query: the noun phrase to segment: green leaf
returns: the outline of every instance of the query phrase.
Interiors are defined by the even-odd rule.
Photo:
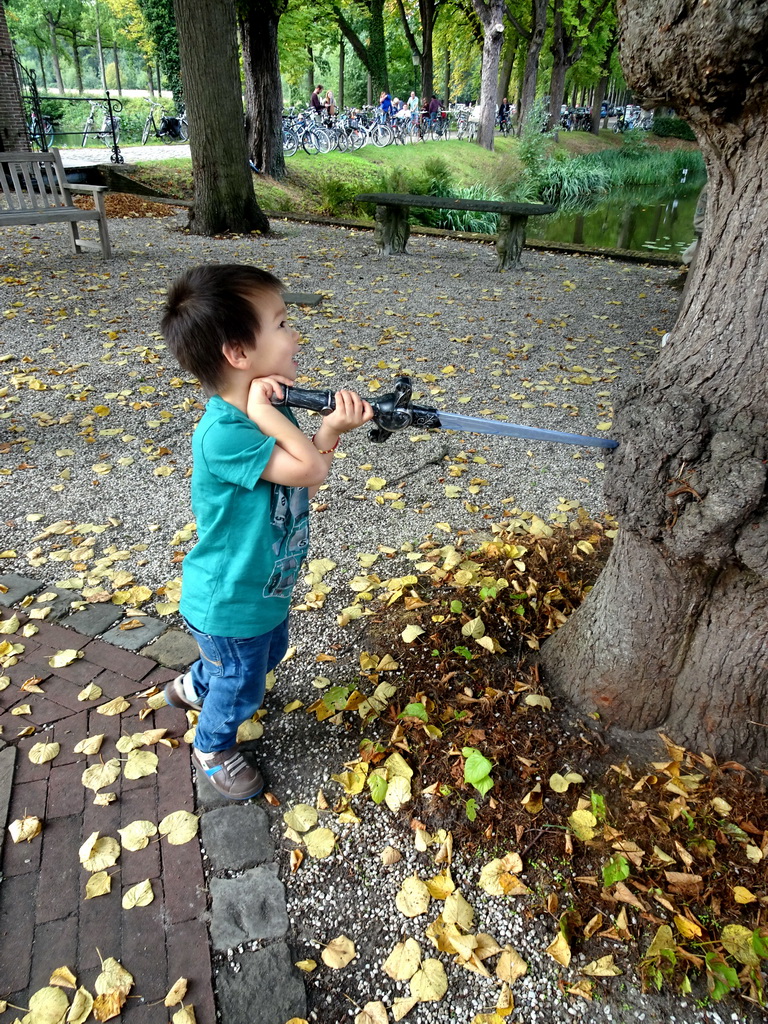
[[[460,614],[463,609],[463,603],[459,600],[452,600],[450,604],[450,611],[454,614]]]
[[[335,686],[330,688],[323,694],[322,703],[330,710],[340,711],[345,707],[351,691],[349,687],[343,686]]]
[[[754,930],[752,934],[752,943],[753,949],[757,956],[763,959],[768,959],[768,926],[762,926]]]
[[[388,787],[388,784],[385,777],[375,771],[368,776],[367,784],[371,792],[372,801],[376,804],[381,804],[385,799]]]
[[[493,785],[493,781],[489,777],[494,765],[475,748],[469,747],[463,747],[462,752],[466,759],[464,769],[464,781],[474,786],[483,796]]]
[[[398,718],[411,717],[416,717],[424,722],[428,722],[428,715],[423,703],[419,702],[408,704],[400,714]]]
[[[707,984],[709,992],[713,1000],[718,1001],[723,998],[731,991],[740,987],[737,971],[728,965],[722,955],[710,951],[705,957],[707,970]]]
[[[476,818],[477,814],[477,804],[474,798],[471,798],[466,801],[466,811],[467,817],[470,821],[474,822]]]
[[[604,887],[608,888],[617,882],[625,880],[630,874],[630,865],[627,859],[619,854],[615,854],[610,859],[602,868]]]
[[[590,793],[591,809],[598,821],[605,820],[607,811],[605,801],[602,795],[593,791]]]
[[[467,661],[471,661],[474,656],[470,650],[464,645],[460,645],[453,648],[454,652],[465,658]]]

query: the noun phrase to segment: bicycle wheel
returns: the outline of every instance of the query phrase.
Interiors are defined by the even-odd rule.
[[[349,133],[348,138],[349,148],[353,151],[359,150],[365,144],[365,137],[363,132],[358,129],[352,129]]]
[[[151,126],[152,128],[152,121],[151,117],[148,117],[144,125],[141,139],[142,145],[146,144],[149,137],[150,131]]]
[[[313,131],[307,130],[302,134],[301,141],[302,148],[309,155],[317,155],[318,151],[315,135]]]
[[[179,135],[181,141],[186,142],[189,140],[189,131],[188,124],[184,118],[179,119]]]
[[[322,154],[326,154],[332,150],[333,146],[333,138],[331,133],[329,130],[322,128],[315,128],[315,134],[317,138],[316,144],[318,153]]]
[[[375,126],[373,133],[373,141],[375,145],[381,148],[391,144],[393,138],[393,134],[391,128],[383,123]]]
[[[283,129],[282,135],[283,149],[284,154],[287,158],[293,156],[297,151],[299,145],[299,141],[295,133],[291,130],[287,129]]]

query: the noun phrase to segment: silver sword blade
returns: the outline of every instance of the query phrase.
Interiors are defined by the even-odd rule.
[[[609,438],[589,436],[535,427],[444,412],[437,410],[441,428],[469,432],[515,437],[525,439],[550,441],[611,449],[618,446],[618,442]]]

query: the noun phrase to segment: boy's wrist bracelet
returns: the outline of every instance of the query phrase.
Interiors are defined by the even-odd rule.
[[[332,448],[324,450],[318,449],[318,453],[323,455],[332,453],[337,449],[339,442],[340,438],[338,436],[336,441]],[[311,440],[314,445],[317,434],[314,434]]]

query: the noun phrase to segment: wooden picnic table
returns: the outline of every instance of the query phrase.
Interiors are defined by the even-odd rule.
[[[496,243],[498,260],[497,271],[520,267],[520,255],[525,239],[527,220],[529,216],[545,215],[556,212],[556,206],[545,204],[534,204],[505,201],[478,200],[408,194],[364,193],[356,196],[357,201],[374,203],[376,207],[375,216],[376,225],[374,235],[380,255],[396,255],[405,253],[410,230],[408,208],[451,209],[495,213],[499,215],[499,224]]]

